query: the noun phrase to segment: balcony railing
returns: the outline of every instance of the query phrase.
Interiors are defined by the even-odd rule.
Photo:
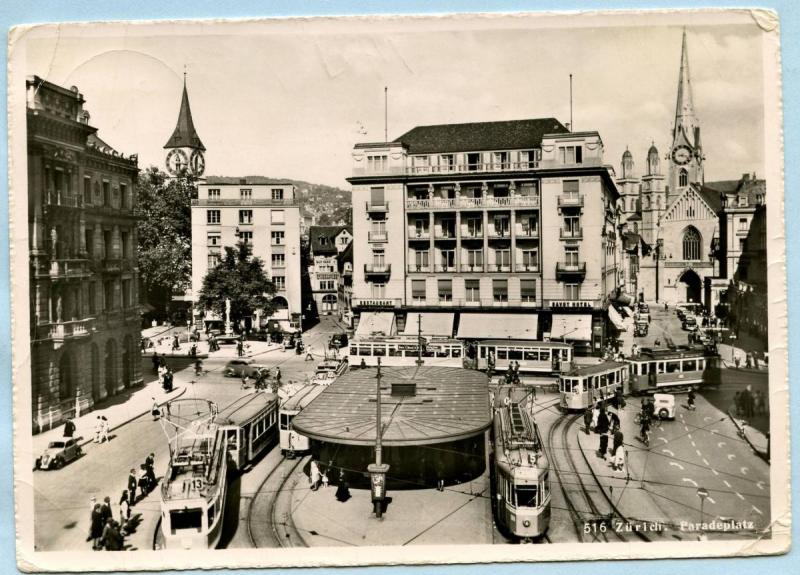
[[[583,232],[582,228],[572,229],[572,230],[560,228],[560,239],[583,239]]]
[[[410,299],[407,303],[408,306],[415,307],[465,307],[484,308],[488,309],[493,308],[526,307],[540,307],[540,302],[534,299],[522,298],[509,298],[505,295],[496,301],[493,297],[475,299],[459,298],[453,298],[448,300],[420,298]]]
[[[78,195],[69,195],[61,191],[51,190],[45,193],[45,203],[49,206],[56,206],[77,208],[82,206],[82,197]]]
[[[494,263],[487,265],[487,271],[492,272],[510,272],[512,268],[510,264],[498,264]]]
[[[415,228],[411,227],[408,230],[408,236],[409,240],[429,240],[431,236],[429,230],[420,231]]]
[[[483,239],[483,230],[481,229],[470,231],[466,228],[462,227],[461,234],[461,239]]]
[[[443,273],[446,272],[454,272],[456,271],[456,267],[457,266],[453,265],[438,264],[434,266],[434,271]]]
[[[104,258],[103,261],[103,271],[108,272],[117,272],[122,270],[122,266],[123,260],[118,258]]]
[[[50,265],[49,274],[51,278],[80,277],[91,273],[87,260],[81,259],[59,259],[57,260],[51,260]]]
[[[462,272],[484,272],[484,264],[462,264],[460,268]]]
[[[568,276],[573,277],[578,277],[582,278],[585,277],[586,271],[586,263],[584,262],[573,263],[561,262],[557,262],[556,267],[556,275],[557,279]]]
[[[392,309],[401,307],[403,301],[399,298],[352,298],[351,305],[353,308],[368,309]]]
[[[515,265],[515,271],[520,272],[539,272],[539,268],[538,264],[531,264],[519,263]]]
[[[539,196],[516,196],[498,197],[491,196],[472,198],[467,197],[451,198],[410,198],[406,200],[406,208],[411,210],[449,209],[466,208],[500,208],[525,207],[538,208],[540,204]]]
[[[538,228],[524,227],[520,226],[516,226],[515,231],[516,237],[521,238],[533,238],[538,237]]]
[[[511,239],[511,234],[510,230],[498,230],[494,228],[490,228],[488,231],[487,236],[490,239]]]
[[[384,213],[388,212],[388,201],[381,204],[373,203],[369,201],[365,203],[365,208],[367,213]]]
[[[432,270],[430,265],[414,264],[410,264],[406,267],[408,267],[408,273],[428,273]]]
[[[50,324],[47,334],[47,338],[57,341],[62,341],[69,338],[77,338],[90,336],[93,323],[93,319],[76,320]]]
[[[322,272],[314,274],[317,280],[339,280],[339,272]]]
[[[517,171],[535,169],[539,166],[537,161],[527,161],[525,162],[500,162],[478,163],[466,163],[438,165],[418,166],[409,167],[407,170],[407,175],[444,174],[457,173]]]
[[[297,199],[289,198],[282,198],[278,199],[266,198],[253,198],[219,199],[200,198],[202,199],[191,199],[191,206],[205,207],[228,206],[253,206],[258,207],[263,206],[270,207],[291,206],[298,205]]]
[[[364,270],[365,274],[370,275],[390,275],[391,271],[391,264],[374,264],[364,264]]]
[[[446,240],[456,240],[456,234],[454,229],[441,230],[437,229],[435,233],[434,239],[439,240],[445,239]]]
[[[572,196],[560,195],[558,198],[558,208],[567,208],[571,207],[576,208],[582,208],[584,205],[584,197],[582,194],[577,196]]]
[[[387,232],[378,232],[368,231],[368,241],[371,242],[382,243],[388,241],[388,236]]]

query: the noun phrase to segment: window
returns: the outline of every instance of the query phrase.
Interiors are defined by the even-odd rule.
[[[426,250],[417,250],[414,255],[415,267],[415,271],[429,271],[429,252]]]
[[[536,279],[521,279],[520,284],[521,300],[524,302],[536,302]]]
[[[420,237],[427,236],[429,231],[429,220],[425,219],[416,219],[414,223],[415,229],[415,233],[416,237]]]
[[[498,270],[503,270],[509,268],[511,264],[511,258],[510,249],[495,249],[495,264]]]
[[[83,187],[83,200],[84,204],[91,204],[92,202],[91,182],[91,178],[87,176],[84,178]]]
[[[582,146],[559,146],[559,155],[560,163],[565,164],[578,164],[582,163]]]
[[[376,298],[385,298],[385,283],[373,283],[371,286],[371,297]]]
[[[562,185],[562,192],[565,197],[570,198],[578,198],[579,192],[579,180],[563,180]]]
[[[370,206],[385,206],[384,191],[384,187],[372,187],[370,190]]]
[[[220,261],[220,254],[215,252],[208,254],[208,270],[212,269],[218,265]]]
[[[440,250],[441,258],[441,262],[442,270],[446,271],[454,269],[455,265],[455,250]]]
[[[467,156],[468,171],[476,171],[479,169],[481,161],[481,153],[468,153]]]
[[[467,221],[467,235],[470,237],[480,237],[482,233],[482,222],[481,218],[468,218]]]
[[[482,271],[483,265],[483,252],[480,248],[475,250],[467,250],[467,263],[470,269],[474,271]]]
[[[522,235],[529,236],[537,235],[538,231],[538,218],[535,216],[529,216],[527,217],[523,217],[521,220]]]
[[[240,199],[244,200],[248,200],[252,199],[252,189],[240,189]]]
[[[519,156],[520,160],[520,168],[535,168],[535,153],[532,149],[528,151],[521,151]]]
[[[538,248],[533,248],[531,249],[525,249],[521,251],[522,259],[522,264],[525,270],[528,271],[536,270],[538,267]]]
[[[452,301],[452,279],[438,279],[438,297],[440,301],[448,302]]]
[[[281,268],[285,267],[285,254],[271,254],[271,264],[273,268]]]
[[[454,155],[450,154],[447,154],[440,156],[440,165],[441,171],[449,172],[453,170],[455,165],[455,160]]]
[[[381,249],[382,250],[373,250],[372,259],[373,266],[376,268],[381,268],[385,266],[385,251]]]
[[[111,310],[116,308],[114,297],[114,281],[104,281],[104,308],[106,311]]]
[[[276,188],[271,190],[271,194],[272,200],[283,200],[284,198],[284,190],[280,188]]]
[[[221,244],[221,236],[219,232],[211,232],[213,233],[208,233],[207,238],[207,245],[210,247],[219,247]]]
[[[110,181],[104,180],[102,184],[103,196],[103,206],[111,207],[111,194]]]
[[[680,187],[684,187],[688,185],[688,173],[686,169],[682,168],[679,173],[679,185]]]
[[[239,240],[245,244],[252,244],[253,238],[253,232],[251,231],[241,231],[239,234]]]
[[[386,220],[373,220],[371,223],[371,230],[373,237],[382,237],[386,235]]]
[[[239,224],[253,224],[253,210],[239,210]]]
[[[424,302],[426,297],[426,283],[424,279],[420,280],[412,280],[412,297],[415,302]]]
[[[128,192],[128,186],[122,182],[120,185],[120,191],[122,206],[125,209],[131,209],[132,207],[131,202],[131,198]]]
[[[207,196],[209,200],[216,200],[220,199],[220,189],[216,188],[211,188],[207,190]]]
[[[466,301],[469,302],[480,302],[480,281],[477,279],[465,279]]]
[[[568,300],[580,300],[580,284],[564,284],[564,298]]]
[[[748,220],[745,218],[740,218],[738,221],[738,231],[741,231],[746,232],[748,229]]]
[[[129,232],[123,231],[120,232],[121,252],[121,257],[124,259],[131,257],[130,249]]]
[[[207,210],[207,224],[220,224],[220,210]]]
[[[93,259],[95,254],[94,235],[94,231],[87,227],[84,231],[85,236],[85,240],[86,250],[88,255],[90,259]]]
[[[500,237],[504,237],[509,236],[509,216],[494,216],[494,227],[495,235]]]
[[[493,279],[492,282],[494,302],[508,302],[508,281],[505,279]]]
[[[96,287],[95,282],[90,282],[88,288],[88,305],[90,314],[96,314],[96,298],[97,296],[96,291]]]
[[[440,223],[441,229],[442,237],[447,238],[453,238],[456,236],[455,229],[455,219],[442,219]]]
[[[576,237],[580,236],[580,216],[568,216],[563,219],[564,227],[564,233],[566,237]]]
[[[508,168],[508,163],[509,159],[508,152],[493,152],[493,162],[495,168],[506,169]]]
[[[272,245],[283,245],[285,237],[285,231],[271,231],[271,241]]]
[[[322,280],[319,282],[320,288],[318,288],[322,291],[327,291],[334,290],[335,288],[335,284],[333,280]]]
[[[577,246],[566,246],[565,249],[565,264],[568,266],[577,266],[579,262],[579,252]]]
[[[283,210],[271,210],[271,223],[277,225],[284,224],[285,220],[285,214]]]
[[[414,167],[418,169],[418,171],[427,171],[429,164],[429,156],[413,156],[413,163]]]
[[[699,232],[693,227],[689,227],[684,233],[682,242],[683,248],[683,259],[686,261],[697,261],[701,259],[701,238]]]
[[[388,155],[367,155],[367,170],[371,172],[382,172],[387,170],[388,166]]]
[[[742,195],[738,196],[738,206],[741,207],[747,207],[748,203],[748,199],[746,195]]]
[[[122,300],[123,308],[127,309],[131,307],[132,303],[131,298],[131,287],[132,281],[129,279],[123,279],[122,282]]]

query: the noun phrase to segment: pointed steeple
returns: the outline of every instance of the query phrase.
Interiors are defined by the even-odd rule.
[[[676,145],[682,141],[693,147],[698,147],[696,139],[699,134],[699,123],[695,114],[690,76],[686,30],[684,27],[682,41],[681,62],[677,95],[673,140]]]
[[[186,84],[186,74],[184,71],[184,84],[181,105],[177,125],[172,135],[164,146],[165,149],[172,148],[194,148],[205,152],[205,148],[197,133],[193,123]]]

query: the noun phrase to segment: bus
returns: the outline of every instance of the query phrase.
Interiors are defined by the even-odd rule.
[[[628,394],[629,366],[626,362],[606,361],[599,364],[579,367],[559,376],[560,407],[565,410],[585,410],[589,407],[594,405],[600,400],[614,397],[617,389],[621,388],[623,394]]]
[[[446,338],[423,337],[422,347],[420,351],[420,339],[415,336],[396,336],[388,337],[350,340],[348,348],[348,358],[351,368],[359,367],[363,364],[369,367],[377,366],[379,357],[383,366],[414,366],[419,358],[428,366],[463,367],[464,355],[464,343],[458,340]]]
[[[638,355],[628,358],[630,377],[630,390],[632,394],[650,394],[667,390],[687,390],[691,387],[719,383],[719,356],[702,347],[684,347],[675,349],[642,350]]]
[[[521,372],[529,372],[548,375],[557,375],[571,369],[573,360],[573,350],[572,345],[560,342],[516,340],[504,340],[497,339],[478,342],[478,370],[489,370],[489,358],[494,357],[494,370],[503,371],[507,370],[511,362],[517,362]]]

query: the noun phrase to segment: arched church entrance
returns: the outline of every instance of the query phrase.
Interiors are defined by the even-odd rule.
[[[680,282],[685,285],[685,300],[683,301],[694,303],[702,303],[702,283],[700,278],[694,270],[690,269],[684,272],[679,279]]]

